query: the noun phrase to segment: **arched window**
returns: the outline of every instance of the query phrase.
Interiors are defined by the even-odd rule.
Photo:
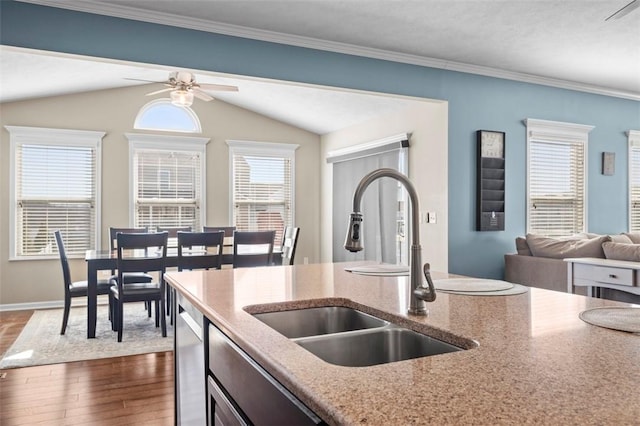
[[[136,129],[193,133],[201,133],[201,127],[199,119],[193,110],[188,107],[174,106],[169,98],[163,98],[154,100],[144,105],[140,110],[135,120],[134,127]]]

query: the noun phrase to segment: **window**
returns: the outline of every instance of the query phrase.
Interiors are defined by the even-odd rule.
[[[130,146],[131,201],[131,222],[133,227],[147,227],[152,230],[158,227],[168,227],[189,226],[194,230],[200,230],[204,221],[205,213],[204,187],[206,182],[205,169],[206,145],[210,139],[180,136],[168,136],[133,134],[127,134]]]
[[[640,131],[634,131],[632,130],[628,132],[629,154],[629,212],[629,232],[640,232]]]
[[[527,232],[551,236],[566,236],[585,231],[586,219],[586,157],[588,134],[593,127],[584,125],[529,119],[525,121],[527,128],[528,162],[527,204]]]
[[[134,129],[169,131],[192,133],[201,133],[201,127],[200,122],[194,111],[188,107],[174,106],[168,98],[154,100],[144,105],[140,110],[135,120]]]
[[[238,141],[227,141],[230,148],[230,166],[232,174],[231,191],[231,202],[233,223],[238,231],[276,230],[276,236],[275,245],[281,245],[282,233],[285,226],[294,226],[294,169],[295,151],[299,145],[295,144],[284,144]]]
[[[6,126],[10,134],[11,148],[11,209],[10,226],[11,240],[10,257],[14,259],[29,259],[54,257],[58,255],[53,233],[56,229],[62,231],[68,256],[84,256],[86,250],[98,248],[98,216],[100,153],[100,144],[105,132]]]

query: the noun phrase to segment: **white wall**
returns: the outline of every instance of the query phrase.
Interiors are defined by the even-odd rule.
[[[429,262],[433,270],[447,272],[448,268],[448,145],[448,103],[440,101],[416,101],[415,105],[403,111],[386,115],[321,137],[321,208],[321,234],[320,256],[321,262],[332,262],[332,227],[337,226],[346,229],[347,223],[332,224],[332,166],[326,162],[327,153],[334,150],[383,138],[402,133],[411,133],[409,153],[409,178],[413,182],[419,197],[421,212],[436,212],[437,220],[436,224],[421,224],[420,235],[423,262]]]
[[[133,129],[134,120],[140,107],[152,99],[144,95],[150,91],[149,87],[140,86],[132,88],[119,89],[1,104],[0,113],[0,239],[0,305],[63,300],[62,274],[59,260],[8,261],[9,249],[9,134],[4,125],[76,129],[106,131],[102,148],[102,248],[108,247],[108,226],[128,226],[129,190],[127,132],[142,132]],[[229,155],[226,140],[231,139],[300,144],[296,154],[296,211],[295,224],[301,228],[296,264],[306,257],[312,262],[319,262],[320,174],[320,139],[318,135],[291,126],[217,100],[207,103],[196,100],[193,106],[201,121],[203,132],[198,135],[212,139],[207,146],[207,210],[206,223],[211,226],[229,224]],[[86,266],[83,259],[74,259],[71,263],[73,280],[86,279]]]

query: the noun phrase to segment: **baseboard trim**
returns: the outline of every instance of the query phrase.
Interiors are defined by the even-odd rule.
[[[58,301],[34,302],[23,303],[5,304],[0,305],[0,312],[12,311],[25,310],[32,310],[47,309],[60,308],[64,307],[64,303],[63,299]]]
[[[34,310],[47,309],[64,308],[64,300],[55,300],[53,301],[34,302],[5,304],[0,304],[0,312],[4,312],[24,310]],[[86,306],[87,304],[86,298],[72,298],[72,307],[79,306]],[[108,304],[105,297],[98,296],[98,305],[103,304]]]

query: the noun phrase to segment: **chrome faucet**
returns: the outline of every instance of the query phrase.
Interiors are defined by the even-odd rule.
[[[362,178],[355,191],[353,202],[353,211],[350,215],[350,220],[344,247],[347,251],[357,252],[362,250],[362,226],[363,218],[360,208],[362,196],[367,187],[374,181],[382,177],[391,177],[403,184],[407,191],[411,200],[412,208],[412,238],[410,264],[411,297],[408,312],[414,315],[427,315],[426,302],[435,301],[436,293],[430,274],[430,267],[428,263],[424,263],[423,272],[427,281],[428,288],[422,282],[420,269],[421,263],[421,247],[419,243],[419,202],[416,190],[413,185],[406,176],[393,169],[387,168],[382,168],[373,171]]]

